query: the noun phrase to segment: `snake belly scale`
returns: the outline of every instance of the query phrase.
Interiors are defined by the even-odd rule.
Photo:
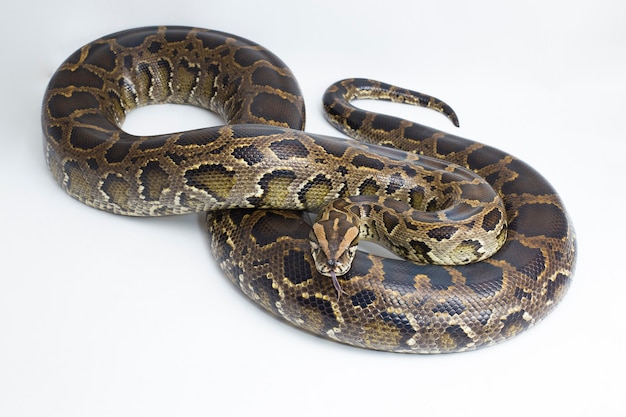
[[[304,101],[294,76],[280,59],[256,43],[227,33],[183,27],[146,27],[116,33],[87,44],[67,59],[52,77],[44,96],[42,116],[46,158],[54,178],[71,196],[88,205],[117,214],[140,216],[154,216],[206,211],[212,251],[227,277],[261,307],[298,327],[318,335],[355,346],[398,352],[427,353],[466,351],[505,340],[540,321],[561,299],[570,284],[576,253],[574,229],[556,192],[538,173],[519,160],[496,149],[411,122],[359,110],[348,103],[355,98],[377,98],[427,106],[443,112],[455,122],[455,114],[443,103],[428,96],[369,80],[345,80],[330,87],[324,98],[328,121],[355,139],[332,138],[304,132]],[[440,221],[463,220],[450,229],[435,226],[429,233],[433,241],[449,240],[458,228],[479,229],[504,246],[468,265],[421,265],[358,252],[348,272],[339,279],[344,296],[338,297],[332,281],[318,272],[311,254],[310,227],[304,219],[301,210],[317,211],[339,198],[374,195],[388,231],[411,227],[391,203],[397,200]],[[222,116],[228,125],[166,135],[136,137],[121,130],[125,115],[136,107],[153,103],[180,103],[203,107]],[[464,248],[480,248],[485,238],[463,239]],[[428,261],[429,247],[415,244],[421,257]]]

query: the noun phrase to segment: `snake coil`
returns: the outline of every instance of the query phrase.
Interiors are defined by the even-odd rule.
[[[331,138],[304,132],[304,102],[293,74],[280,59],[256,43],[222,32],[182,27],[147,27],[118,32],[89,43],[70,56],[53,75],[43,99],[42,115],[46,160],[55,179],[71,196],[88,205],[117,214],[147,216],[207,211],[207,221],[213,254],[228,278],[256,303],[277,316],[306,331],[350,345],[385,351],[424,353],[464,351],[499,342],[523,331],[545,317],[564,296],[572,278],[576,251],[574,228],[557,193],[539,173],[518,159],[492,147],[435,130],[419,124],[357,109],[349,101],[359,98],[386,99],[436,108],[454,120],[453,112],[437,99],[366,79],[343,80],[328,88],[323,100],[330,123],[359,140]],[[461,227],[474,227],[490,232],[499,224],[508,223],[504,244],[493,256],[465,265],[421,265],[357,252],[349,272],[338,278],[345,295],[338,298],[331,280],[317,272],[310,248],[310,228],[300,211],[317,211],[337,198],[375,194],[383,199],[376,207],[387,233],[399,233],[412,228],[391,201],[399,200],[416,210],[435,213],[439,220],[458,220],[444,214],[452,206],[460,217],[475,216],[463,226],[436,227],[428,235],[434,243],[451,241]],[[202,107],[220,114],[228,125],[172,134],[137,137],[124,132],[121,126],[128,111],[151,103],[183,103]],[[463,251],[481,251],[481,239],[464,239]],[[429,242],[410,245],[427,259],[430,252]]]

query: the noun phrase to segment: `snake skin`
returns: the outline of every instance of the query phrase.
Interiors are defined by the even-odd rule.
[[[345,80],[332,86],[323,98],[330,122],[360,141],[304,133],[304,104],[294,75],[276,56],[257,44],[229,34],[185,27],[149,27],[114,33],[84,46],[66,60],[52,77],[44,96],[42,116],[46,159],[55,179],[71,196],[88,205],[117,214],[146,216],[208,211],[207,220],[213,253],[227,277],[260,306],[302,329],[344,343],[377,350],[420,353],[464,351],[504,340],[540,321],[562,298],[570,283],[576,253],[574,232],[559,196],[539,174],[519,160],[496,149],[403,120],[358,110],[348,103],[355,98],[388,99],[435,108],[455,121],[455,114],[440,101],[418,93],[367,80]],[[310,228],[299,210],[317,211],[337,198],[372,194],[400,200],[419,211],[438,213],[443,220],[456,220],[449,212],[482,230],[509,222],[503,247],[489,258],[465,266],[419,265],[358,252],[349,272],[339,278],[344,295],[339,298],[331,280],[317,272],[311,253]],[[167,135],[135,137],[120,129],[126,114],[136,107],[153,103],[177,103],[197,105],[220,114],[229,125]],[[389,202],[384,229],[393,233],[400,217]],[[454,234],[441,228],[432,240],[444,241]]]

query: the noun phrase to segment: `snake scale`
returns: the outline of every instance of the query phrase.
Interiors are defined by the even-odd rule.
[[[122,215],[149,216],[206,212],[212,252],[228,278],[259,306],[299,328],[336,341],[374,350],[417,353],[459,352],[493,344],[517,334],[544,318],[564,296],[572,278],[576,251],[574,228],[557,193],[541,175],[517,158],[491,147],[405,120],[356,109],[349,101],[364,98],[389,100],[433,108],[458,124],[454,113],[445,103],[424,94],[365,79],[343,80],[331,86],[323,97],[328,121],[354,139],[334,138],[304,132],[304,102],[294,75],[278,57],[254,42],[223,32],[175,26],[131,29],[106,36],[78,49],[55,72],[44,94],[42,117],[46,160],[55,179],[71,196],[90,206]],[[346,247],[342,233],[333,244],[329,235],[337,232],[338,220],[331,221],[328,229],[317,228],[322,242],[311,242],[311,225],[303,211],[318,212],[329,204],[364,217],[378,216],[377,226],[361,226],[377,237],[398,235],[396,252],[428,262],[451,251],[469,257],[459,265],[424,264],[382,257],[351,249],[352,265],[332,280],[318,271],[310,248]],[[190,104],[218,113],[227,125],[164,135],[136,137],[121,130],[126,114],[135,108],[152,103]],[[450,243],[465,229],[483,234]],[[411,239],[423,226],[431,243]],[[418,216],[433,220],[435,224],[413,225]],[[484,249],[488,238],[498,244],[489,254]],[[439,256],[432,247],[449,243]]]

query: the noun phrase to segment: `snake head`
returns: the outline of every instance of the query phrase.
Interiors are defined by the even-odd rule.
[[[317,220],[313,225],[310,235],[310,241],[312,253],[316,268],[321,275],[331,277],[338,294],[343,293],[336,276],[345,275],[350,269],[356,253],[360,233],[359,227],[346,220],[335,218],[326,220]]]

